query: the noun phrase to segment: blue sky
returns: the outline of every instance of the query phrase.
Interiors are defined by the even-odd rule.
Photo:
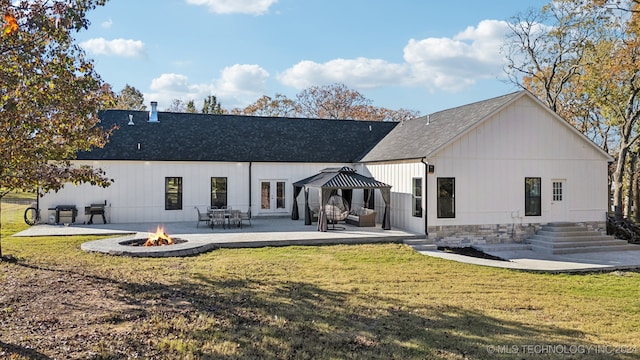
[[[405,108],[426,114],[518,90],[513,85],[504,82],[500,44],[506,32],[506,21],[531,7],[540,8],[547,1],[477,0],[441,1],[419,0],[111,0],[105,5],[89,13],[90,28],[77,34],[76,39],[95,62],[97,72],[118,92],[128,83],[144,93],[146,103],[158,101],[160,110],[167,109],[172,99],[195,100],[197,107],[207,95],[216,95],[224,108],[244,107],[264,95],[273,96],[278,93],[294,98],[301,90],[311,86],[341,83],[360,92],[377,106],[393,109]]]

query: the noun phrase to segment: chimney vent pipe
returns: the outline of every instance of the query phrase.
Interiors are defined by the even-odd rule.
[[[157,103],[156,101],[152,101],[151,104],[151,110],[149,116],[149,122],[159,122],[158,118]]]

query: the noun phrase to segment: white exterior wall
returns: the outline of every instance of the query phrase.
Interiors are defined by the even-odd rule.
[[[570,128],[561,123],[559,119],[528,98],[524,97],[440,151],[428,163],[435,165],[435,172],[429,182],[430,188],[435,190],[437,177],[455,177],[456,219],[438,219],[436,215],[435,192],[431,190],[429,225],[501,224],[510,223],[543,223],[557,221],[603,221],[607,210],[607,158]],[[542,216],[524,216],[524,177],[540,177],[542,185]],[[554,180],[564,180],[562,209],[554,209],[552,198],[552,184]]]
[[[196,219],[195,205],[204,211],[210,204],[211,189],[210,181],[211,177],[227,177],[227,202],[232,208],[246,211],[249,206],[249,163],[203,162],[156,162],[134,161],[75,161],[77,165],[90,165],[102,169],[106,172],[106,176],[115,180],[109,188],[102,188],[85,184],[77,186],[68,184],[57,193],[51,192],[39,200],[43,219],[48,219],[49,209],[59,205],[75,205],[79,211],[75,223],[83,223],[89,220],[84,214],[84,207],[94,203],[106,203],[107,222],[121,223],[140,222],[164,222],[191,221]],[[252,215],[287,215],[291,213],[293,191],[292,183],[315,174],[324,168],[341,166],[345,164],[269,163],[251,163],[251,171]],[[271,210],[260,209],[260,184],[261,180],[276,180],[285,182],[285,209]],[[183,201],[181,210],[165,210],[165,177],[182,177],[183,185]],[[299,207],[305,203],[302,193],[299,197]],[[94,222],[101,223],[102,219],[98,216],[94,216]]]
[[[404,163],[384,164],[367,164],[367,169],[376,180],[386,183],[392,186],[391,191],[391,226],[418,233],[425,233],[424,217],[414,217],[412,214],[413,205],[412,200],[412,190],[413,178],[423,178],[423,195],[424,193],[424,181],[425,165],[419,162],[402,162]],[[384,208],[384,201],[376,190],[376,200],[375,200],[377,215],[383,214]],[[377,222],[381,222],[382,218],[377,216]],[[423,198],[423,210],[424,208],[424,196]]]
[[[604,221],[607,208],[607,158],[592,145],[530,99],[525,97],[507,107],[482,124],[448,145],[426,161],[435,167],[435,172],[427,176],[427,226],[446,226],[544,223],[558,221],[584,222],[591,221]],[[412,217],[411,194],[411,177],[424,177],[424,166],[421,162],[388,164],[366,164],[369,170],[376,179],[392,185],[392,226],[424,233],[424,219]],[[437,219],[437,177],[455,177],[455,219]],[[542,216],[524,216],[525,198],[525,177],[540,177],[542,186]],[[552,200],[552,180],[564,180],[562,208],[558,209]]]

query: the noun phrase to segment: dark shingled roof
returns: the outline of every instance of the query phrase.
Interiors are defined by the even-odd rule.
[[[417,159],[429,156],[497,111],[521,96],[529,93],[525,91],[517,92],[478,102],[438,112],[425,116],[407,121],[393,130],[361,160],[364,162],[386,161],[408,159]]]
[[[79,160],[127,160],[160,161],[298,162],[326,162],[349,163],[358,161],[399,123],[389,122],[283,118],[158,112],[159,122],[148,122],[149,113],[141,111],[109,110],[100,113],[101,126],[108,128],[115,124],[119,126],[104,148],[78,154]],[[133,115],[133,125],[128,125],[129,113]]]

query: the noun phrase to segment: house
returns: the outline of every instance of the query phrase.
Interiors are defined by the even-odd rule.
[[[151,112],[112,110],[100,113],[103,126],[119,125],[105,148],[79,154],[76,162],[102,168],[116,182],[106,190],[88,185],[67,186],[57,193],[45,194],[40,208],[51,208],[61,204],[75,204],[80,210],[77,223],[88,220],[80,209],[88,204],[106,202],[108,216],[112,222],[189,221],[195,218],[194,206],[226,205],[246,211],[250,206],[253,216],[285,215],[291,213],[294,202],[294,183],[330,168],[352,167],[359,173],[391,186],[390,203],[379,197],[365,200],[354,193],[352,207],[376,207],[379,224],[389,205],[391,227],[424,234],[440,244],[462,244],[519,241],[547,222],[581,222],[592,228],[603,228],[607,209],[607,167],[612,158],[527,91],[514,93],[439,112],[401,123],[279,118],[157,112],[153,106]],[[298,190],[295,200],[306,201]]]
[[[392,225],[410,231],[423,232],[438,244],[458,246],[468,244],[519,241],[536,231],[543,224],[553,222],[579,222],[590,228],[604,230],[608,202],[607,177],[608,163],[614,160],[610,156],[527,91],[520,91],[491,99],[439,112],[406,122],[396,127],[360,161],[376,179],[392,186]]]
[[[82,210],[92,204],[106,203],[107,221],[116,223],[192,221],[196,216],[195,206],[203,210],[208,206],[226,206],[246,211],[250,208],[253,216],[290,215],[292,208],[293,183],[325,168],[351,166],[398,124],[387,122],[302,119],[157,112],[152,102],[152,112],[112,110],[100,113],[101,125],[108,129],[113,125],[119,126],[104,148],[78,154],[75,163],[91,165],[103,169],[114,182],[109,188],[102,188],[85,184],[77,186],[69,184],[59,191],[46,194],[40,201],[40,209],[52,209],[61,204],[75,205],[78,211],[77,223],[87,222],[90,216]]]

